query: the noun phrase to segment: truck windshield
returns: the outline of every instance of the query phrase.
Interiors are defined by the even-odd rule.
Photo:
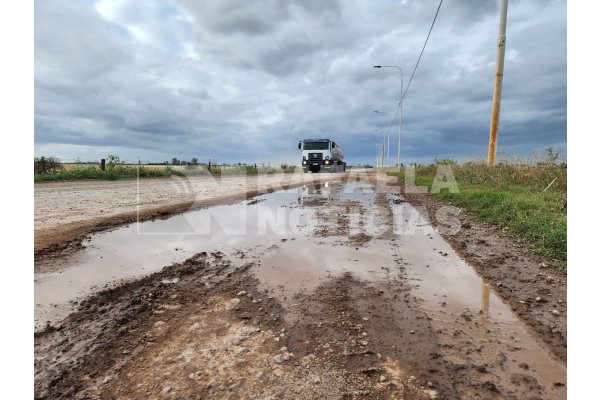
[[[328,150],[329,148],[329,142],[304,142],[303,145],[303,149],[306,150]]]

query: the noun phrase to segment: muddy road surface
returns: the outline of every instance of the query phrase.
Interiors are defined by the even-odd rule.
[[[323,175],[320,181],[163,218],[122,226],[91,235],[74,251],[36,258],[35,398],[43,399],[131,399],[146,398],[171,399],[566,399],[566,362],[555,334],[545,334],[515,309],[495,283],[476,271],[449,238],[463,231],[464,219],[454,208],[437,210],[433,228],[426,213],[407,202],[396,182],[376,173],[351,173],[344,175]],[[518,286],[518,279],[503,278],[504,284]]]
[[[196,208],[233,201],[259,194],[296,186],[307,183],[319,183],[324,177],[320,174],[307,174],[298,172],[291,174],[284,173],[253,175],[218,176],[173,176],[169,178],[133,179],[114,181],[75,181],[40,183],[35,185],[34,202],[35,245],[36,255],[45,255],[49,251],[78,249],[80,243],[78,239],[86,234],[99,231],[128,222],[150,219],[183,212]]]

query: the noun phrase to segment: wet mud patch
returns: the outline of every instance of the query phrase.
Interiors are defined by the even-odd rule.
[[[398,398],[396,388],[401,387],[418,399],[432,398],[416,377],[407,380],[400,377],[400,368],[396,362],[368,351],[358,342],[350,342],[348,360],[332,356],[334,346],[327,341],[328,335],[316,335],[314,341],[319,350],[310,353],[291,346],[297,339],[296,327],[286,323],[283,317],[287,312],[278,301],[259,287],[251,274],[252,264],[236,268],[220,253],[200,253],[183,263],[175,264],[147,277],[97,294],[81,302],[77,311],[59,324],[48,327],[35,335],[35,399],[136,398],[273,398],[296,399],[347,398]],[[330,333],[340,343],[348,342],[351,323],[361,323],[343,315]],[[361,362],[362,358],[384,358],[377,366],[384,371],[373,377],[372,363]],[[348,300],[333,298],[329,299],[347,309]]]
[[[451,380],[445,371],[450,369],[440,357],[431,358],[429,354],[437,354],[439,350],[435,336],[424,314],[419,310],[410,294],[410,289],[397,281],[375,287],[347,273],[322,285],[309,295],[297,295],[295,299],[301,311],[291,329],[286,344],[298,356],[314,358],[344,369],[355,385],[350,388],[350,398],[456,398]],[[435,376],[430,371],[438,372]]]
[[[352,245],[359,246],[359,245],[363,245],[367,243],[373,239],[373,237],[367,234],[363,233],[358,233],[358,234],[350,236],[349,239]]]
[[[77,311],[56,326],[50,326],[35,335],[35,398],[84,398],[103,397],[111,381],[117,380],[122,385],[131,377],[119,375],[129,363],[146,349],[164,345],[165,334],[181,324],[182,320],[191,321],[194,316],[204,316],[203,320],[208,320],[207,311],[213,309],[219,298],[230,300],[232,294],[245,284],[246,272],[251,263],[236,269],[219,254],[200,253],[183,263],[170,266],[159,272],[134,282],[101,292],[81,302]],[[276,303],[266,300],[260,307],[263,314],[275,314]],[[137,364],[141,370],[149,367],[149,362]]]
[[[359,215],[364,213],[364,209],[358,201],[341,201],[338,200],[327,204],[319,209],[316,214],[317,222],[316,228],[314,231],[314,237],[336,237],[341,238],[351,236],[351,215]]]
[[[514,373],[509,381],[497,379],[491,366],[502,369],[503,360],[485,359],[485,355],[466,336],[457,338],[456,332],[438,328],[422,309],[417,298],[413,296],[410,285],[402,278],[393,278],[386,283],[378,282],[374,284],[357,279],[351,274],[345,274],[321,286],[310,295],[304,294],[294,297],[299,309],[285,345],[297,356],[310,357],[343,369],[357,385],[351,388],[351,398],[442,398],[449,399],[466,398],[497,399],[544,398],[545,392],[535,379],[524,370],[522,374]]]
[[[483,222],[465,212],[459,214],[460,228],[457,233],[450,234],[441,229],[440,233],[456,252],[462,256],[490,285],[503,300],[509,304],[514,313],[531,327],[538,337],[548,344],[555,355],[562,361],[566,361],[567,353],[567,278],[566,274],[547,268],[548,261],[536,255],[531,247],[520,241],[511,237],[500,229]],[[449,205],[431,195],[402,192],[406,199],[414,206],[423,211],[424,216],[436,227],[440,224],[435,217],[440,209]]]

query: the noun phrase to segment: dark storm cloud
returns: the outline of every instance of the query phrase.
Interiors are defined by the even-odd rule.
[[[174,157],[256,162],[296,162],[296,141],[309,137],[330,137],[340,143],[351,162],[372,162],[400,98],[400,72],[393,68],[374,70],[372,64],[399,65],[404,69],[406,86],[439,2],[435,0],[377,1],[228,1],[156,0],[144,2],[102,0],[93,3],[52,0],[35,2],[35,129],[36,153],[71,158],[81,155],[97,159],[110,151],[126,158],[162,161]],[[493,0],[445,1],[418,70],[405,99],[402,150],[404,161],[486,154],[498,30],[498,2]],[[513,1],[509,4],[508,33],[499,145],[512,152],[524,153],[552,144],[564,147],[566,140],[566,1]],[[390,130],[397,135],[396,123]]]

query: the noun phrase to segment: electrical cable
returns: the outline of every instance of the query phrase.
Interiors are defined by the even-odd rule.
[[[400,108],[416,72],[427,44],[436,21],[443,2],[443,0],[440,0],[438,7],[433,20],[425,41],[419,56],[412,73],[406,88],[402,94],[397,108],[393,118],[390,124],[386,133],[386,137],[388,135],[391,128],[394,124]]]

